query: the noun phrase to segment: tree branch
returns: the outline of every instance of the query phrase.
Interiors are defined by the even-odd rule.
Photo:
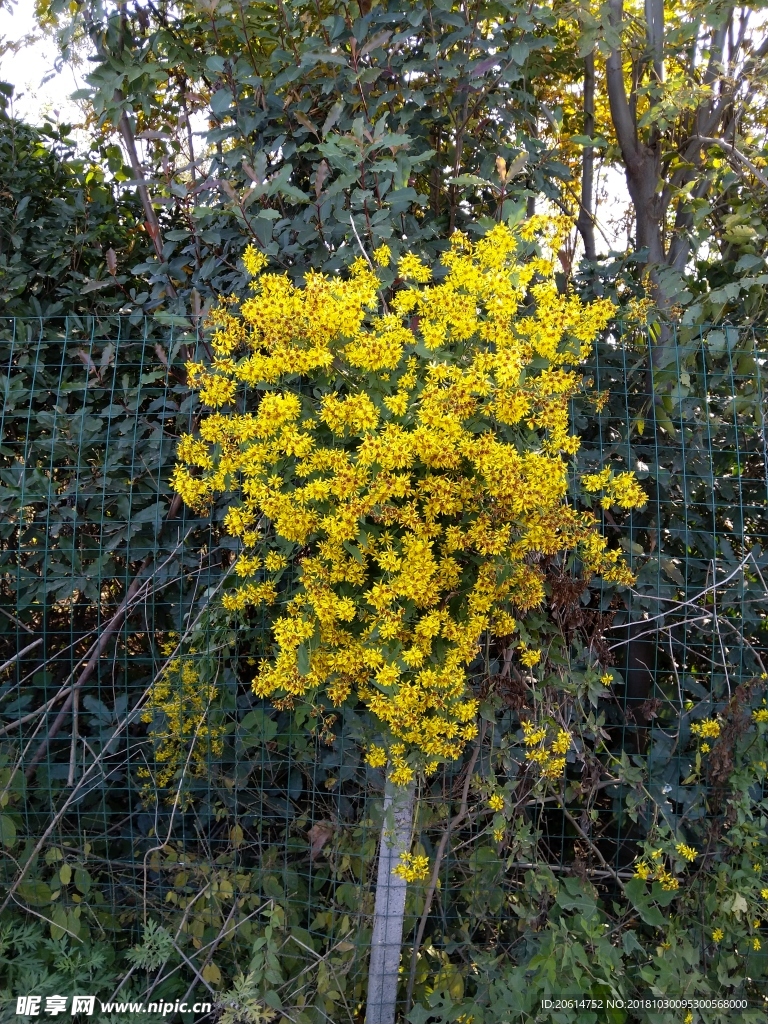
[[[586,259],[592,262],[596,260],[596,252],[594,222],[594,147],[585,145],[583,152],[580,208],[576,224],[584,244]],[[583,94],[584,116],[584,134],[592,138],[595,130],[595,76],[594,51],[584,58],[584,90]]]
[[[695,138],[701,144],[711,146],[718,146],[731,156],[740,165],[734,168],[743,178],[747,179],[741,167],[746,168],[764,187],[768,188],[768,177],[751,161],[732,145],[724,140],[716,138],[700,135]]]
[[[606,70],[607,88],[612,120],[622,152],[628,163],[636,155],[637,147],[636,124],[629,105],[625,86],[620,43],[610,54],[606,61]],[[623,0],[609,0],[609,19],[612,27],[620,31],[623,18]]]

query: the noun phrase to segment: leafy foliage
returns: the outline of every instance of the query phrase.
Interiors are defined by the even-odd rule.
[[[142,308],[148,297],[143,284],[132,272],[132,264],[145,259],[148,239],[137,218],[137,205],[131,194],[120,193],[114,181],[120,178],[123,165],[119,147],[105,144],[86,158],[76,157],[70,126],[47,124],[40,130],[6,117],[0,109],[0,269],[0,297],[5,315],[53,316],[74,313],[96,316],[118,312],[125,306]]]
[[[656,76],[643,12],[632,8],[617,26],[609,4],[595,9],[501,4],[161,3],[116,5],[39,3],[74,43],[86,33],[96,49],[87,94],[94,154],[75,159],[67,132],[1,121],[0,284],[8,313],[75,313],[73,319],[2,322],[1,606],[3,883],[17,886],[3,913],[2,983],[15,995],[21,976],[43,994],[98,980],[129,995],[181,998],[195,979],[188,962],[241,1020],[277,1013],[300,1024],[361,1016],[383,775],[364,760],[366,724],[352,707],[331,723],[302,709],[274,711],[249,688],[265,646],[261,613],[236,626],[214,608],[235,557],[221,502],[207,516],[169,515],[175,446],[201,415],[183,364],[211,359],[195,315],[217,295],[248,295],[242,253],[250,243],[298,284],[308,270],[341,273],[364,247],[410,248],[432,264],[454,226],[481,233],[545,196],[575,212],[587,153],[621,168],[601,55],[618,52],[641,137],[661,154],[669,203],[661,225],[665,261],[675,236],[690,247],[684,267],[658,275],[675,302],[655,310],[648,301],[647,253],[636,237],[634,250],[577,267],[572,240],[558,255],[583,300],[612,297],[626,320],[599,340],[590,374],[603,409],[573,397],[571,429],[581,437],[568,500],[588,500],[578,481],[611,465],[637,474],[651,500],[629,516],[593,501],[605,535],[624,550],[639,578],[630,599],[604,584],[580,590],[553,568],[544,579],[545,604],[521,636],[537,664],[489,646],[470,683],[480,702],[480,744],[423,784],[412,861],[438,873],[410,884],[403,992],[414,964],[412,1021],[501,1020],[542,1013],[539,999],[562,993],[750,996],[752,1020],[765,1020],[765,845],[763,681],[766,559],[763,351],[763,269],[763,181],[731,151],[709,144],[681,161],[680,146],[720,97],[723,135],[762,174],[764,55],[733,3],[663,10],[665,83]],[[170,718],[158,706],[149,743],[140,703],[181,640],[191,654],[224,747],[205,775],[186,769],[183,756],[154,801],[143,792],[139,770],[153,765]],[[556,722],[580,722],[558,786],[535,775],[522,722],[549,722],[545,746],[557,740]],[[62,718],[67,690],[87,662],[96,631],[116,613],[140,570],[146,583]],[[166,964],[127,971],[147,921],[175,939]],[[585,70],[595,48],[595,131],[586,131]],[[139,201],[145,187],[157,225]]]

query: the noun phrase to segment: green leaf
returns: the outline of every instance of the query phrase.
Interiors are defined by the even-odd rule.
[[[66,909],[61,904],[54,907],[51,917],[52,921],[50,928],[50,934],[52,939],[57,940],[62,938],[66,933],[68,926],[68,922]]]
[[[89,892],[91,887],[92,881],[90,874],[85,868],[77,867],[74,872],[74,878],[75,884],[80,893],[86,896]]]
[[[238,740],[243,749],[265,744],[273,740],[277,733],[278,723],[262,710],[254,710],[245,715],[238,728]]]
[[[638,878],[632,878],[625,886],[624,891],[644,922],[655,927],[665,927],[665,919],[658,908],[650,905],[645,882]]]
[[[299,673],[302,677],[308,675],[310,668],[310,653],[307,644],[303,643],[298,647],[297,654],[297,665]]]
[[[9,848],[14,846],[16,839],[16,828],[14,822],[8,815],[0,814],[0,842],[4,846]]]
[[[50,903],[52,893],[48,884],[41,880],[32,880],[26,879],[21,882],[17,888],[17,893],[24,901],[33,906],[44,906]]]

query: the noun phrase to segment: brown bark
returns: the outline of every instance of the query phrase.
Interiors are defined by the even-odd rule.
[[[594,262],[596,258],[594,219],[594,147],[585,145],[583,152],[580,208],[576,226],[582,238],[587,260]],[[584,134],[593,139],[595,128],[595,74],[594,51],[584,58]]]

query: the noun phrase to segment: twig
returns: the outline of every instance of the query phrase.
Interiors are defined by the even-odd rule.
[[[215,992],[206,980],[202,976],[200,972],[189,959],[178,945],[175,940],[172,940],[172,944],[175,949],[195,975],[196,980],[202,983],[214,997],[217,996]]]
[[[252,918],[263,911],[264,908],[275,902],[271,899],[270,899],[249,914],[235,925],[233,929],[231,929],[231,934]],[[150,995],[158,985],[165,981],[180,969],[180,965],[179,964],[161,978],[159,978],[154,981],[149,993]],[[192,955],[194,956],[198,956],[203,953],[218,940],[215,939],[203,946]],[[149,998],[149,994],[145,998],[145,1003]],[[199,896],[195,898],[196,900]]]
[[[350,213],[350,221],[354,235],[363,256],[370,267],[374,270],[373,264],[364,247],[355,225],[352,213]]]
[[[211,886],[212,882],[208,881],[205,885],[194,898],[190,900],[185,909],[176,931],[174,938],[178,940],[188,918],[192,908]],[[157,975],[145,997],[145,1002],[149,1000],[159,982],[160,974],[168,960],[168,956],[157,970]],[[114,1001],[116,997],[123,985],[128,979],[134,968],[132,967],[120,983],[115,993],[112,997],[110,1001]]]
[[[729,676],[727,659],[720,629],[717,605],[717,592],[715,587],[712,594],[712,617],[716,632],[723,661],[723,671],[728,691],[729,701],[731,697],[731,689]],[[716,583],[717,577],[717,569],[714,557],[712,561],[713,576]]]
[[[79,942],[83,941],[80,937],[65,926],[48,918],[27,906],[24,905],[14,898],[13,902],[25,911],[26,911],[44,921],[48,924],[59,928],[75,939]]]
[[[89,659],[73,686],[65,702],[44,739],[39,746],[28,765],[25,772],[27,780],[32,779],[38,765],[45,755],[50,744],[62,727],[73,703],[75,694],[91,677],[110,639],[121,626],[134,599],[142,584],[141,578],[152,557],[148,555],[143,561],[125,597],[101,634]]]
[[[19,627],[32,634],[34,634],[34,630],[11,613],[4,609],[0,608],[0,612],[12,621]]]
[[[751,551],[730,574],[717,583],[705,588],[693,597],[685,601],[679,601],[672,599],[660,597],[653,595],[642,595],[632,590],[633,595],[648,600],[654,600],[660,603],[667,603],[674,604],[674,608],[643,620],[643,625],[666,617],[673,611],[680,610],[686,607],[695,605],[705,596],[719,586],[721,587],[739,574],[750,560],[755,561]],[[613,650],[629,643],[641,636],[654,634],[657,630],[650,630],[646,633],[638,633],[633,638],[621,641],[611,646],[608,650]],[[624,626],[613,626],[609,629],[620,629]]]
[[[468,766],[462,794],[462,801],[458,812],[447,824],[438,846],[428,888],[425,895],[425,901],[411,955],[408,985],[406,997],[406,1015],[410,1012],[419,953],[438,880],[441,863],[444,856],[451,833],[466,817],[468,809],[468,797],[472,776],[485,734],[485,723],[476,744]]]
[[[722,149],[750,172],[764,187],[768,188],[768,177],[749,159],[732,145],[724,140],[701,135],[695,137],[697,141],[708,146],[716,146]],[[744,177],[743,173],[738,166],[736,169],[742,178]]]
[[[354,1024],[354,1016],[344,995],[343,988],[339,981],[331,961],[327,961],[327,965],[337,984],[337,989],[344,1003],[351,1024]],[[318,962],[324,961],[331,951],[321,957],[317,952],[309,947],[296,937],[297,936],[293,934],[288,937],[308,952],[315,956]],[[190,992],[184,997],[187,998]]]
[[[215,940],[211,943],[209,951],[203,964],[200,970],[202,973],[210,962],[218,946],[227,933],[227,927],[237,908],[237,899],[234,899],[230,912],[220,930],[218,935]],[[194,987],[195,983],[193,980],[188,987],[181,1001],[183,1003],[188,999]]]
[[[144,886],[143,891],[144,926],[147,924],[147,895],[148,877],[147,860],[150,854],[163,850],[169,843],[174,824],[175,816],[180,801],[182,787],[194,750],[203,721],[202,716],[197,724],[182,772],[178,784],[170,817],[166,839],[160,844],[147,850],[143,859]]]
[[[44,638],[41,637],[20,651],[0,666],[0,673],[11,667],[16,662],[22,658],[26,653],[43,643]]]
[[[354,235],[363,256],[374,273],[376,272],[372,262],[365,249],[359,235],[355,225],[352,213],[350,213],[350,221]],[[378,293],[381,300],[384,312],[388,313],[388,308],[386,300],[380,289]]]
[[[58,692],[40,707],[20,718],[14,720],[6,726],[0,728],[0,738],[36,717],[43,715],[53,707],[55,703],[67,696],[72,690],[72,686],[67,685],[75,674],[74,670],[64,679]],[[41,663],[40,669],[50,664],[77,645],[81,640],[98,631],[92,628],[77,641],[63,648]],[[168,579],[154,590],[156,594],[184,578],[190,579],[193,573],[186,573],[182,576],[175,576]],[[32,672],[23,677],[20,681],[2,695],[6,698],[10,692],[36,673]],[[182,544],[178,544],[170,553],[169,557],[162,563],[161,568],[170,560]],[[93,644],[83,653],[80,663],[91,654],[94,648]],[[195,574],[199,576],[203,570],[197,570]]]
[[[608,864],[598,847],[582,828],[576,819],[570,813],[565,806],[561,796],[557,795],[557,801],[565,816],[588,844],[591,850],[597,857],[610,877],[613,878],[623,891],[624,885],[617,871]]]
[[[98,757],[90,764],[60,807],[52,817],[18,875],[10,887],[0,908],[0,914],[7,907],[18,887],[25,877],[47,840],[69,808],[74,803],[80,792],[91,779],[92,774],[106,757],[112,744],[134,717],[141,704],[149,692],[149,686],[132,708],[117,725],[99,753]],[[194,621],[186,628],[184,636],[179,641],[178,649],[185,637],[191,633],[204,613],[205,609],[229,577],[231,570],[222,576],[212,593],[208,594],[206,604],[198,613]]]
[[[78,678],[65,702],[44,739],[33,756],[25,772],[28,781],[32,778],[38,765],[45,755],[50,744],[62,727],[69,711],[73,704],[75,695],[89,679],[98,665],[100,658],[113,635],[119,630],[141,588],[149,583],[152,578],[142,581],[142,576],[152,560],[153,554],[148,554],[143,561],[121,604],[102,632],[86,665]],[[165,519],[174,519],[180,508],[182,503],[180,495],[175,495],[166,515]]]
[[[68,787],[74,785],[76,769],[76,759],[79,719],[79,705],[80,689],[74,688],[72,695],[72,730],[71,735],[69,767],[67,783]]]

